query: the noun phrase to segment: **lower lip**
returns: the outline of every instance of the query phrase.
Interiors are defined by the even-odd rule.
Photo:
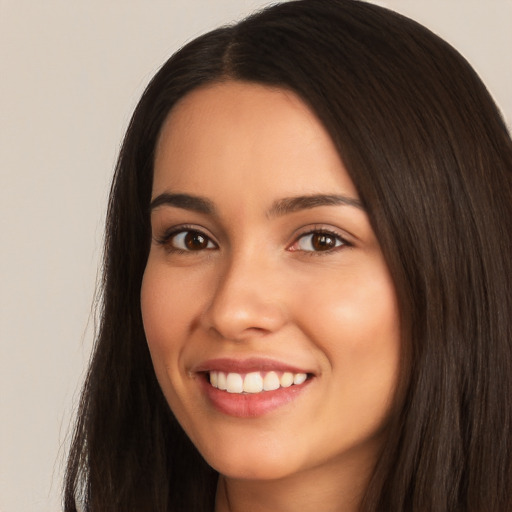
[[[217,410],[224,414],[235,417],[244,418],[250,418],[262,416],[282,407],[294,401],[309,385],[312,379],[308,378],[305,382],[299,385],[295,385],[285,388],[253,394],[249,393],[245,394],[231,393],[213,387],[209,382],[207,377],[202,376],[201,381],[203,390],[210,401]]]

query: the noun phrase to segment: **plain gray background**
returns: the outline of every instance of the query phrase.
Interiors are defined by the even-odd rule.
[[[69,440],[69,427],[91,348],[94,318],[91,312],[101,251],[104,214],[110,179],[120,141],[138,97],[151,76],[173,51],[195,36],[222,23],[232,21],[269,2],[253,0],[81,0],[74,2],[55,0],[0,0],[0,172],[1,271],[0,292],[0,512],[59,512],[63,463]],[[387,0],[377,2],[420,21],[456,46],[476,68],[502,109],[510,128],[512,121],[512,0]]]

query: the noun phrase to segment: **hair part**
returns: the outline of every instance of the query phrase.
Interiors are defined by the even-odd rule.
[[[218,475],[204,462],[173,416],[156,381],[144,333],[140,309],[140,287],[150,245],[149,205],[151,197],[154,152],[161,128],[173,106],[193,89],[220,81],[239,80],[292,90],[311,108],[328,130],[367,210],[396,286],[403,331],[403,372],[387,430],[387,438],[360,509],[364,511],[392,510],[398,512],[499,512],[512,508],[512,247],[512,143],[501,116],[477,74],[453,48],[420,25],[386,9],[354,0],[299,0],[273,6],[234,25],[213,31],[187,44],[164,65],[149,84],[134,113],[120,153],[109,200],[103,268],[101,323],[83,393],[67,471],[65,511],[75,512],[75,496],[83,496],[86,511],[211,511]]]

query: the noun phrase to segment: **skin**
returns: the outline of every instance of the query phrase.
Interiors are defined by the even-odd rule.
[[[257,85],[230,81],[197,89],[181,100],[166,120],[157,146],[154,170],[153,200],[165,193],[199,196],[208,200],[215,211],[207,213],[164,202],[152,210],[153,241],[142,285],[141,302],[145,330],[157,378],[176,417],[205,459],[220,473],[216,511],[355,511],[383,441],[386,420],[397,383],[400,354],[400,327],[395,290],[377,240],[353,184],[325,128],[303,102],[291,92]],[[203,390],[204,377],[194,370],[207,359],[223,357],[241,359],[257,356],[282,361],[308,371],[311,378],[291,402],[257,417],[241,418],[222,413],[214,407]],[[353,203],[299,207],[291,211],[276,211],[275,203],[285,198],[316,195],[343,195]],[[181,236],[164,237],[172,228],[202,232],[204,245],[184,246]],[[312,245],[311,232],[329,231],[327,249]]]

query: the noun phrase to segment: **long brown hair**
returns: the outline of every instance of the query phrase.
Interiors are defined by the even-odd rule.
[[[402,317],[404,358],[400,390],[394,402],[387,438],[360,509],[366,512],[503,512],[512,508],[512,142],[498,111],[477,74],[453,48],[417,23],[380,7],[353,0],[297,0],[274,6],[232,26],[215,30],[189,43],[167,62],[149,84],[134,113],[123,144],[112,185],[107,220],[100,327],[81,401],[66,477],[65,511],[76,512],[75,500],[81,501],[87,512],[144,511],[212,511],[217,475],[203,460],[173,417],[156,381],[142,327],[139,294],[150,243],[149,209],[154,150],[161,126],[176,101],[201,84],[229,79],[254,82],[293,90],[312,108],[329,132],[364,203],[395,283]]]

